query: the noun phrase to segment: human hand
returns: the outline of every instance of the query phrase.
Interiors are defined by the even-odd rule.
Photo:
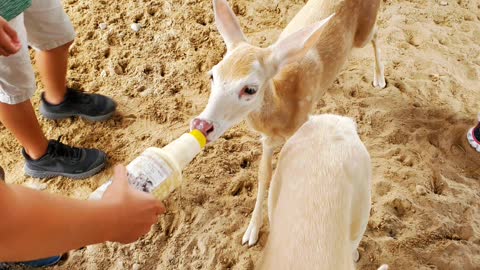
[[[112,215],[114,215],[112,227],[112,232],[111,241],[123,243],[129,243],[135,241],[142,236],[150,231],[151,227],[157,220],[159,215],[165,212],[163,204],[152,195],[144,192],[138,191],[131,187],[128,182],[126,168],[122,165],[117,165],[114,170],[114,175],[111,184],[105,192],[101,200],[113,205],[116,210]]]
[[[9,56],[16,53],[20,50],[21,46],[21,43],[15,30],[10,26],[6,20],[1,17],[0,18],[0,55],[7,56]]]

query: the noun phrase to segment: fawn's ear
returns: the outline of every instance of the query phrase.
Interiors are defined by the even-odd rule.
[[[323,26],[325,26],[335,14],[333,14],[323,20],[308,26],[278,41],[269,47],[270,53],[266,60],[267,64],[273,67],[272,73],[273,71],[275,75],[284,65],[301,60],[305,55],[317,42],[321,34]]]
[[[214,11],[215,19],[216,26],[224,40],[226,44],[228,50],[232,50],[237,45],[241,42],[246,41],[245,37],[241,29],[238,21],[234,13],[228,4],[226,0],[213,0]]]

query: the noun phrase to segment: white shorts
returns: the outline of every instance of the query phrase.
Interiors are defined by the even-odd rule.
[[[26,101],[32,97],[36,87],[33,68],[31,64],[28,46],[29,45],[36,50],[43,51],[54,49],[70,42],[75,38],[75,32],[68,16],[64,10],[60,0],[33,0],[31,6],[21,14],[9,22],[10,26],[16,30],[22,45],[20,51],[15,54],[8,57],[0,56],[0,103],[17,104]]]

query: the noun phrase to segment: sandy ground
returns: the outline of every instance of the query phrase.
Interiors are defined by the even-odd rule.
[[[464,137],[468,127],[474,124],[479,107],[480,37],[480,4],[477,0],[414,1],[387,0],[382,3],[378,25],[388,84],[387,89],[379,90],[372,88],[373,53],[370,46],[355,52],[328,93],[318,105],[316,113],[328,112],[351,116],[357,120],[362,138],[371,154],[374,166],[373,209],[367,232],[361,244],[361,258],[357,269],[375,269],[380,263],[387,263],[394,269],[480,269],[480,155],[470,148]],[[225,51],[224,45],[213,23],[211,2],[191,0],[114,1],[66,0],[64,4],[78,32],[78,37],[72,49],[69,70],[69,83],[84,90],[113,96],[119,103],[118,112],[113,119],[103,123],[91,123],[80,120],[52,121],[40,120],[49,139],[63,135],[63,142],[85,147],[96,147],[105,150],[111,159],[108,170],[91,179],[76,181],[59,178],[47,181],[48,191],[83,200],[111,174],[111,164],[130,161],[149,146],[162,146],[188,130],[188,121],[203,109],[208,97],[209,83],[206,71],[220,60]],[[208,147],[185,171],[185,184],[170,197],[166,204],[169,210],[146,237],[131,245],[103,244],[74,251],[67,262],[54,269],[253,269],[268,236],[268,230],[263,226],[258,246],[248,248],[241,245],[241,237],[247,225],[256,197],[256,174],[260,152],[258,136],[243,124],[226,133],[219,141]],[[234,0],[233,5],[247,36],[254,44],[265,46],[271,43],[305,1],[299,0],[279,1],[278,8],[270,1]],[[0,126],[1,165],[5,167],[9,183],[38,184],[37,180],[23,176],[20,146],[6,130]],[[136,34],[129,28],[132,22],[140,22],[144,27]],[[97,25],[102,22],[108,23],[107,30],[100,30]],[[40,85],[34,102],[38,108]]]

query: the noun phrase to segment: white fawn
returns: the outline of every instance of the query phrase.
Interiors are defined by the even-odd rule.
[[[258,239],[258,234],[263,222],[262,208],[267,186],[271,178],[272,170],[272,158],[274,150],[281,145],[306,121],[315,103],[325,92],[335,79],[351,50],[356,47],[362,47],[371,42],[374,48],[375,62],[373,85],[380,88],[385,87],[384,72],[376,42],[375,22],[380,0],[310,0],[293,19],[282,33],[277,42],[266,48],[261,48],[248,43],[232,10],[225,0],[213,0],[216,25],[227,46],[227,53],[221,62],[214,66],[210,72],[212,88],[208,103],[204,111],[192,121],[191,127],[203,131],[209,142],[215,141],[228,129],[237,124],[246,118],[251,127],[262,134],[262,156],[259,168],[259,177],[257,199],[251,220],[242,240],[244,244],[254,245]]]
[[[369,154],[358,136],[355,122],[349,118],[335,115],[326,114],[313,116],[288,140],[282,148],[269,192],[270,234],[258,269],[267,270],[297,269],[338,270],[354,269],[354,260],[358,260],[357,248],[363,236],[369,219],[371,200],[371,163]],[[381,269],[388,269],[384,264]]]

